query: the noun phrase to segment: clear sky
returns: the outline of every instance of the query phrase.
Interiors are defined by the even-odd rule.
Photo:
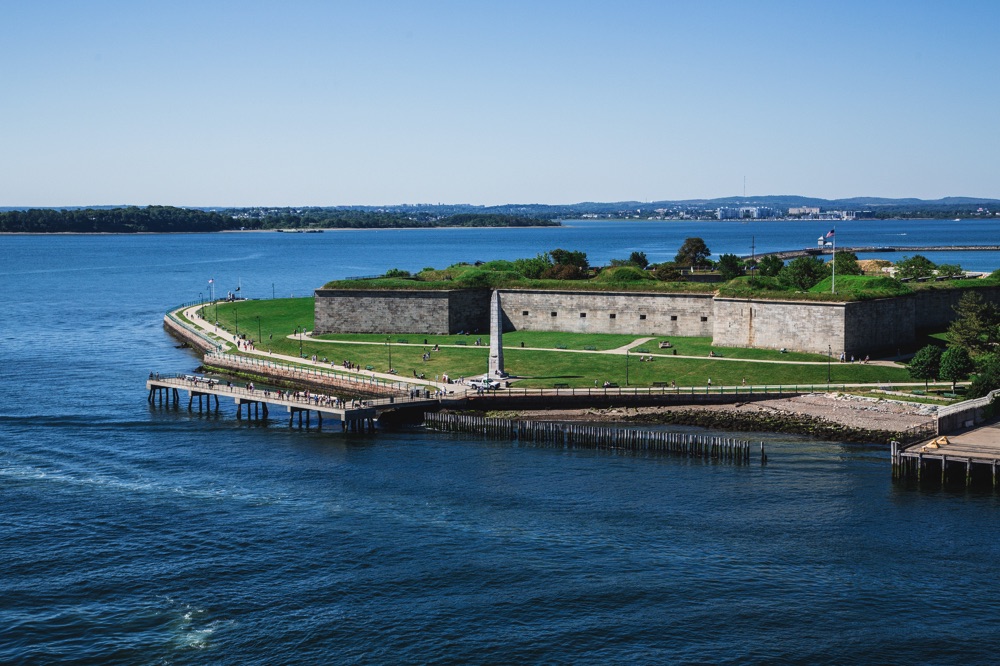
[[[0,0],[0,207],[114,204],[209,206],[464,203],[479,204],[681,199],[741,195],[745,176],[748,195],[793,194],[830,198],[857,196],[918,197],[971,196],[1000,198],[1000,80],[1000,1],[649,1],[314,1]]]

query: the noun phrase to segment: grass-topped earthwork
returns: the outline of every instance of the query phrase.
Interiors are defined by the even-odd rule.
[[[504,334],[506,370],[523,378],[517,385],[549,387],[556,383],[580,387],[611,382],[626,386],[626,364],[629,386],[645,386],[673,382],[680,386],[705,386],[710,377],[714,385],[763,384],[825,384],[828,371],[834,384],[873,382],[909,382],[906,368],[832,362],[824,355],[791,352],[786,354],[773,350],[713,347],[710,338],[659,337],[646,341],[641,336],[608,334],[582,334],[520,331]],[[446,374],[452,377],[481,375],[487,368],[489,336],[401,334],[377,335],[332,335],[300,340],[292,337],[297,327],[311,330],[313,323],[313,298],[228,302],[218,306],[218,321],[230,331],[238,331],[257,342],[257,349],[284,355],[324,358],[340,366],[345,359],[360,367],[385,372],[390,368],[389,358],[400,377],[424,376],[429,379]],[[626,345],[650,351],[630,354],[609,353]],[[214,320],[215,305],[205,307],[205,320]],[[660,349],[661,341],[669,341],[672,347]]]

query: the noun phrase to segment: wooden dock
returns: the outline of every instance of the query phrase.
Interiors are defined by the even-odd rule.
[[[297,416],[299,426],[311,427],[311,414],[316,414],[318,427],[322,427],[324,418],[339,421],[342,430],[361,432],[374,429],[375,420],[382,411],[404,408],[434,409],[440,405],[441,399],[425,391],[407,396],[372,399],[340,400],[332,396],[306,391],[280,391],[269,389],[249,388],[194,375],[155,375],[147,379],[148,401],[153,404],[180,406],[182,391],[187,393],[189,411],[193,411],[196,399],[198,411],[213,409],[220,406],[219,397],[232,399],[237,407],[236,415],[238,419],[243,419],[243,407],[246,406],[246,419],[267,419],[271,408],[284,408],[289,416],[289,427]]]
[[[942,484],[959,482],[964,479],[965,485],[970,485],[975,481],[989,481],[995,489],[1000,481],[1000,420],[958,434],[942,435],[921,443],[909,446],[903,446],[895,442],[891,446],[893,478],[938,481]]]

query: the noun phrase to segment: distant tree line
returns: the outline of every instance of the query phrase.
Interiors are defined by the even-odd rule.
[[[288,211],[256,217],[238,216],[217,212],[164,206],[130,207],[117,208],[79,209],[34,209],[0,213],[0,232],[18,233],[126,233],[213,232],[243,229],[257,230],[287,228],[295,229],[328,227],[333,228],[480,227],[558,226],[560,222],[524,216],[466,213],[439,218],[429,217],[416,218],[405,213],[343,209],[318,209],[301,212]]]
[[[24,211],[11,211],[0,213],[0,232],[43,233],[97,233],[182,232],[215,232],[240,227],[232,218],[213,212],[164,206],[132,207],[104,209],[32,209]]]

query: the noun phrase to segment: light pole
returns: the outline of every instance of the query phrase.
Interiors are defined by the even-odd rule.
[[[199,316],[201,313],[201,309],[203,309],[204,305],[203,292],[199,292],[199,301],[200,305],[199,310]]]
[[[391,349],[390,339],[388,336],[386,340],[386,345],[388,352],[388,359],[389,371],[391,372],[393,365],[392,366]]]
[[[235,323],[235,333],[236,337],[239,337],[238,322],[238,307],[234,305]]]
[[[302,339],[304,334],[304,326],[300,326],[302,327],[297,327],[297,330],[301,329],[299,333],[300,353],[300,358],[303,358],[303,349],[302,345],[303,345]]]
[[[832,346],[828,344],[828,384],[832,383],[831,382],[831,372],[832,350]]]
[[[261,343],[263,341],[262,340],[260,318],[259,314],[256,317],[258,325],[258,336],[257,343]]]

